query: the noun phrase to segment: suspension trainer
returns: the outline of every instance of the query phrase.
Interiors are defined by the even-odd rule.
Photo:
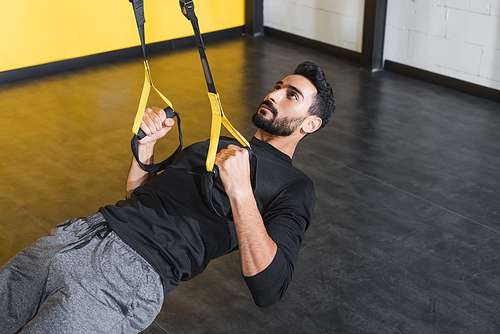
[[[179,114],[175,112],[171,103],[154,85],[151,76],[149,65],[146,56],[145,35],[145,31],[144,27],[145,21],[143,2],[142,0],[129,0],[132,4],[141,43],[142,51],[144,59],[145,78],[139,104],[132,130],[134,135],[131,142],[132,151],[137,162],[144,171],[151,173],[159,172],[165,169],[167,165],[171,163],[182,149],[183,143],[180,118]],[[152,86],[154,90],[168,106],[164,109],[168,118],[176,117],[178,126],[180,144],[172,155],[160,163],[148,165],[141,162],[138,155],[139,140],[145,137],[146,135],[140,127],[150,92]]]
[[[158,172],[164,170],[173,160],[182,149],[182,135],[180,123],[180,116],[174,109],[170,101],[154,86],[146,56],[145,37],[144,27],[145,21],[143,0],[128,0],[132,3],[139,33],[144,59],[145,75],[145,79],[138,109],[132,130],[134,134],[131,145],[135,158],[142,169],[148,172]],[[177,117],[180,144],[174,153],[169,157],[160,163],[151,165],[142,164],[139,160],[138,153],[138,140],[144,138],[145,134],[140,127],[141,122],[150,92],[151,86],[167,105],[165,109],[168,118]],[[220,136],[221,125],[223,125],[239,143],[249,151],[250,159],[252,158],[252,152],[248,142],[231,124],[224,114],[218,93],[217,94],[205,51],[206,49],[201,34],[197,18],[194,11],[194,4],[192,0],[179,0],[182,13],[191,23],[193,28],[201,60],[203,70],[208,90],[208,95],[212,112],[212,119],[209,149],[207,154],[206,165],[207,172],[217,172],[214,163]]]

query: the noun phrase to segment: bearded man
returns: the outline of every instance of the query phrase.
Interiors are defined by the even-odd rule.
[[[249,159],[249,152],[232,139],[221,138],[215,162],[219,176],[208,184],[205,160],[209,142],[200,142],[185,148],[163,172],[158,174],[144,172],[134,158],[128,175],[126,200],[102,207],[93,215],[66,221],[56,226],[51,233],[19,253],[0,269],[0,326],[4,333],[137,333],[148,327],[160,312],[165,296],[183,281],[189,280],[202,272],[211,260],[239,249],[242,274],[257,306],[269,306],[281,300],[292,278],[303,236],[310,223],[315,197],[313,183],[304,173],[292,166],[292,157],[299,140],[327,125],[335,109],[333,93],[321,69],[315,63],[305,62],[298,66],[293,74],[276,83],[273,91],[267,95],[251,119],[258,129],[250,143],[253,158]],[[173,119],[167,118],[163,109],[154,107],[146,109],[140,126],[147,136],[139,142],[139,161],[152,164],[155,143],[167,134],[174,124]]]

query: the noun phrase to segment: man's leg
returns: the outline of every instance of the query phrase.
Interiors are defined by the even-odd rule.
[[[148,327],[160,311],[163,301],[163,288],[159,276],[150,265],[115,234],[112,232],[103,239],[95,237],[86,245],[79,249],[69,247],[55,255],[50,268],[52,272],[46,284],[47,288],[51,292],[40,306],[38,313],[23,329],[20,333],[137,333]]]
[[[14,333],[20,330],[35,314],[44,296],[45,290],[45,284],[49,271],[49,267],[54,255],[69,244],[78,240],[77,236],[71,230],[75,230],[75,224],[71,224],[74,225],[69,229],[67,227],[57,227],[53,229],[50,236],[40,238],[39,240],[19,253],[4,265],[0,269],[0,311],[0,328],[2,328],[2,333]],[[69,220],[57,226],[70,224]]]

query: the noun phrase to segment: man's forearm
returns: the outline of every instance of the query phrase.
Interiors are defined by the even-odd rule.
[[[129,198],[134,189],[144,184],[156,176],[156,173],[149,173],[143,170],[139,165],[133,156],[127,180],[126,198]],[[149,144],[147,145],[139,145],[139,150],[138,152],[139,158],[143,164],[152,164],[154,161],[154,144]]]
[[[229,199],[236,229],[240,253],[241,268],[244,276],[249,277],[253,276],[261,272],[269,266],[273,260],[277,250],[277,246],[268,234],[258,208],[253,193],[250,178],[250,167],[248,153],[246,149],[230,144],[227,148],[222,150],[217,154],[215,162],[219,169],[219,174]]]
[[[268,267],[274,259],[277,249],[276,243],[269,237],[251,189],[241,192],[236,195],[230,195],[230,199],[239,245],[241,266],[243,275],[249,277],[256,275]]]

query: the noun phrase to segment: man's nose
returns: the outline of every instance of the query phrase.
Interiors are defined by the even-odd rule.
[[[273,103],[277,103],[279,99],[280,94],[279,96],[280,89],[278,89],[268,94],[268,100],[272,101]]]

